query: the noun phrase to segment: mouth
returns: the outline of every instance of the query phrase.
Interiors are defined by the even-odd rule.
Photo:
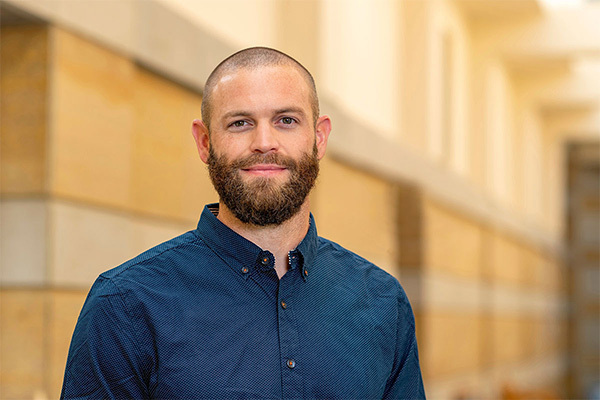
[[[286,167],[275,164],[256,164],[246,168],[242,168],[241,171],[248,174],[258,176],[275,176],[283,173],[288,170]]]

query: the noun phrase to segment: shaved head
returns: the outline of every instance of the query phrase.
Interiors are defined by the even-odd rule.
[[[255,47],[245,49],[235,53],[224,60],[214,69],[206,81],[203,95],[203,99],[201,107],[202,119],[207,128],[210,130],[210,121],[212,110],[212,95],[217,84],[222,77],[235,72],[241,69],[248,69],[252,70],[264,67],[283,66],[295,68],[305,79],[309,90],[309,99],[311,106],[313,123],[316,124],[319,114],[319,106],[315,82],[309,71],[301,64],[293,58],[284,53],[274,49],[263,47]]]

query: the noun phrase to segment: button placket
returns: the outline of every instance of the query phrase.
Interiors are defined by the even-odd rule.
[[[298,274],[287,274],[279,280],[278,300],[279,304],[278,323],[280,347],[283,398],[302,398],[303,396],[301,369],[298,364],[299,350],[299,337],[294,316],[294,311],[292,306],[294,302],[294,287],[298,279]]]

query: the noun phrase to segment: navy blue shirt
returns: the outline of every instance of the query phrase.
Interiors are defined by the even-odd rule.
[[[318,236],[312,215],[308,233],[296,249],[289,253],[290,269],[280,280],[275,273],[273,255],[235,233],[216,218],[218,205],[206,206],[196,229],[157,246],[118,267],[101,274],[91,289],[79,317],[70,347],[61,398],[194,399],[284,399],[301,398],[340,399],[425,398],[419,363],[413,314],[405,293],[396,279],[373,264],[336,244]]]

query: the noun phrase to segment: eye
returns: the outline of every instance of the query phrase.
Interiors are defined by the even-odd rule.
[[[247,129],[251,124],[251,122],[247,120],[236,120],[228,124],[228,129],[232,130],[233,131],[243,131]]]
[[[239,120],[230,124],[230,126],[235,127],[241,127],[245,126],[247,122],[243,120]]]
[[[290,125],[298,122],[297,121],[297,120],[291,117],[282,117],[280,120],[282,124],[286,125]]]

